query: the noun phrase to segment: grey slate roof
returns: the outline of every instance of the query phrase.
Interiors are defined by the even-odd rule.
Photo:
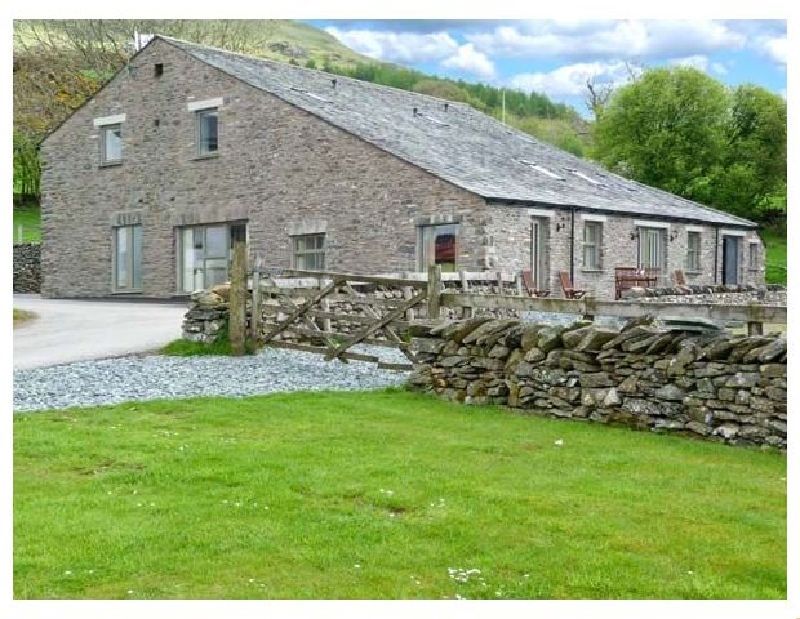
[[[248,84],[270,93],[351,133],[453,184],[488,199],[508,202],[533,203],[556,206],[572,206],[643,217],[681,219],[739,227],[757,227],[754,223],[624,178],[510,127],[462,103],[449,102],[447,112],[441,99],[282,63],[238,54],[162,36],[158,36],[198,59]]]

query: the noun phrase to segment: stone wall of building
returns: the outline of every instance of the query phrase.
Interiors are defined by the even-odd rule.
[[[583,320],[566,327],[479,318],[464,321],[422,323],[412,326],[413,344],[420,362],[409,381],[413,388],[469,404],[500,404],[548,416],[622,424],[644,430],[676,432],[734,444],[773,446],[785,450],[787,421],[786,374],[787,346],[785,336],[734,337],[722,330],[700,333],[666,330],[649,317],[629,321],[622,329],[602,328]]]
[[[246,221],[250,258],[259,253],[267,266],[291,267],[291,234],[325,233],[325,267],[331,270],[367,273],[416,270],[418,225],[451,221],[459,224],[457,267],[478,270],[480,231],[485,225],[485,201],[314,116],[205,64],[159,39],[130,61],[131,70],[122,71],[42,143],[42,220],[44,277],[42,291],[44,296],[99,297],[112,294],[113,227],[128,222],[142,225],[142,297],[170,297],[178,292],[177,233],[184,226]],[[224,100],[218,109],[219,151],[214,157],[197,156],[195,117],[188,104],[217,98]],[[96,118],[125,114],[121,164],[100,166],[99,129],[93,125]],[[154,75],[153,63],[163,63],[163,75]]]
[[[13,293],[39,293],[41,285],[41,245],[38,243],[22,243],[13,245]]]
[[[543,249],[548,267],[546,278],[552,297],[563,297],[558,271],[570,272],[570,256],[573,261],[573,286],[598,299],[613,299],[615,294],[614,267],[637,267],[637,229],[641,227],[659,228],[663,233],[665,267],[661,270],[660,287],[674,286],[674,271],[683,270],[687,284],[713,286],[722,283],[722,239],[726,232],[739,237],[739,285],[764,286],[764,247],[756,231],[720,231],[720,239],[717,245],[717,230],[712,226],[651,220],[644,216],[619,216],[575,211],[573,236],[573,214],[567,209],[528,208],[524,206],[492,204],[489,209],[484,239],[484,268],[506,268],[513,271],[531,268],[531,220],[536,217],[546,229]],[[584,229],[586,222],[601,223],[600,269],[585,268],[583,263]],[[689,231],[700,233],[701,248],[699,269],[693,271],[686,268]],[[751,243],[757,245],[752,262],[749,248]]]

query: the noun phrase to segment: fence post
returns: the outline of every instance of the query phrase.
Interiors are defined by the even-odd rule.
[[[251,338],[256,344],[260,337],[261,333],[262,317],[260,279],[260,260],[256,259],[252,282],[253,288],[252,294],[251,323]]]
[[[463,293],[467,293],[469,289],[467,275],[466,271],[462,270],[460,272],[461,287]],[[472,318],[473,314],[473,308],[464,306],[462,308],[461,315],[462,319]]]
[[[748,321],[747,326],[748,336],[763,335],[763,322],[755,321]]]
[[[326,298],[322,298],[320,302],[320,306],[322,310],[327,313],[330,313],[331,309],[330,303],[330,299]],[[331,318],[323,318],[321,321],[321,327],[323,331],[330,332],[331,330]]]
[[[439,318],[440,309],[441,281],[441,265],[429,265],[428,270],[427,295],[427,318],[430,320],[435,320]]]
[[[404,300],[410,300],[413,296],[413,288],[410,286],[404,286],[403,289],[403,294]],[[411,322],[415,319],[415,308],[410,308],[406,310],[405,317],[406,321]],[[409,279],[408,273],[404,274],[404,278]]]
[[[229,338],[232,355],[241,356],[245,351],[245,326],[246,318],[245,313],[246,291],[246,250],[244,238],[235,238],[231,271],[230,305],[229,312]]]

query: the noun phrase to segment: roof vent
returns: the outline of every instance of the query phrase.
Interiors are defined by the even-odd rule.
[[[449,108],[449,102],[445,102],[444,105],[444,111],[447,112]]]
[[[337,85],[337,79],[335,78],[331,80],[332,84],[332,87],[335,89]]]
[[[413,115],[416,117],[418,114],[418,109],[415,105],[415,107],[413,107]]]

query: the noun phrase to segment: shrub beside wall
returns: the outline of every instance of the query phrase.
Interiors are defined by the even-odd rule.
[[[496,403],[548,416],[621,424],[644,430],[679,432],[734,444],[765,445],[786,449],[786,339],[782,336],[735,337],[723,331],[700,333],[669,330],[659,327],[652,317],[631,320],[620,330],[599,327],[584,320],[565,327],[478,318],[466,321],[412,325],[413,344],[420,362],[411,377],[412,388],[469,404]]]
[[[37,243],[22,243],[13,245],[13,293],[39,293],[41,284],[41,246]]]

